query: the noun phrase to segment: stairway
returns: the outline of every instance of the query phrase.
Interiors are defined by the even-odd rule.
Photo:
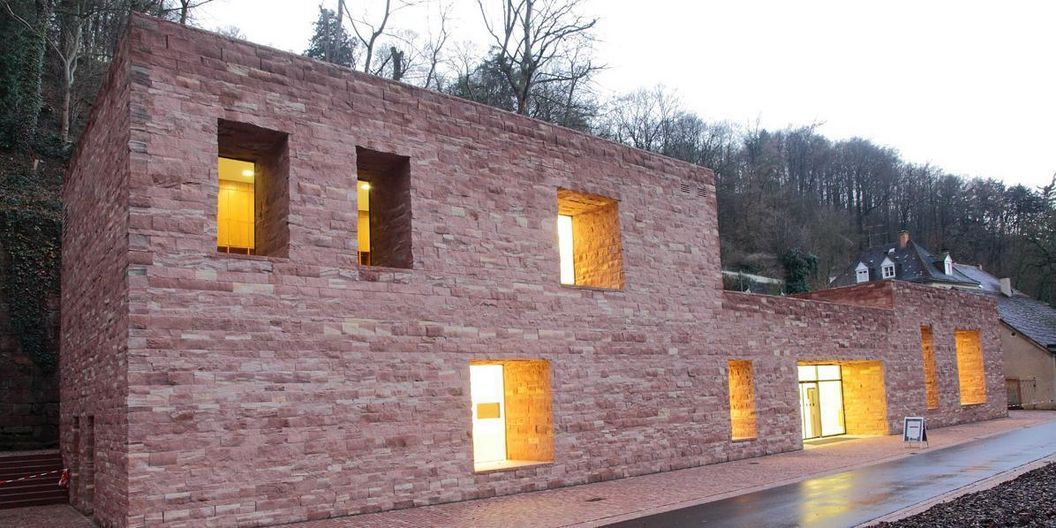
[[[50,453],[18,454],[0,456],[0,482],[41,473],[52,472],[46,475],[25,480],[0,484],[0,509],[18,508],[19,507],[66,503],[68,499],[68,491],[58,485],[62,463],[61,455],[57,452]]]

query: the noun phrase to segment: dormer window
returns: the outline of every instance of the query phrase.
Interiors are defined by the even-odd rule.
[[[856,268],[856,282],[860,283],[869,282],[869,274],[868,267],[864,263],[860,262]]]
[[[890,259],[885,257],[885,258],[881,265],[881,274],[883,279],[893,279],[895,276],[895,264]]]
[[[948,275],[952,275],[953,271],[953,261],[951,255],[946,255],[944,262],[944,273]]]

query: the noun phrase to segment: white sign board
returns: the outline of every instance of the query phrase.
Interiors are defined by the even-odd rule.
[[[904,417],[903,442],[922,442],[926,443],[928,440],[927,436],[926,423],[924,417]]]

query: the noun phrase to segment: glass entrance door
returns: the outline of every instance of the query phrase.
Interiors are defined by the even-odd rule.
[[[839,365],[800,365],[798,369],[799,373],[799,392],[803,438],[807,439],[846,434],[843,400],[841,369]]]

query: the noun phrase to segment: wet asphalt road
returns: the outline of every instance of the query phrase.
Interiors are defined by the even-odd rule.
[[[812,479],[718,501],[610,525],[616,527],[752,527],[852,527],[983,479],[1056,453],[1056,421],[939,450],[922,450],[908,458]]]

